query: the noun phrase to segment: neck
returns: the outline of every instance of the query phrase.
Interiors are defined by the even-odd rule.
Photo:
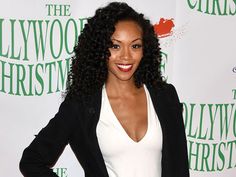
[[[109,95],[111,96],[124,97],[136,94],[140,91],[140,89],[136,87],[134,82],[133,80],[125,81],[111,82],[108,80],[105,85],[106,85],[106,90],[108,94]]]

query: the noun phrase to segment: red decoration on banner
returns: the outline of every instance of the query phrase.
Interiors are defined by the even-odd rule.
[[[175,25],[174,24],[173,18],[169,19],[160,18],[159,23],[155,24],[154,26],[154,30],[156,34],[157,34],[159,38],[163,38],[169,36],[171,36],[173,34],[172,30]]]

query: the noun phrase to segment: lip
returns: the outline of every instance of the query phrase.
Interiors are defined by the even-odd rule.
[[[123,72],[130,72],[128,71],[132,70],[133,64],[116,64],[119,70]]]

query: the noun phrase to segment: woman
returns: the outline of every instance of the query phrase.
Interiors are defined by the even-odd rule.
[[[58,112],[46,127],[42,129],[30,145],[24,151],[20,164],[21,171],[27,177],[51,177],[56,176],[50,168],[54,165],[67,144],[69,144],[84,170],[86,177],[185,177],[189,177],[186,142],[181,105],[174,87],[162,80],[160,69],[161,58],[159,44],[150,21],[144,18],[143,14],[139,14],[125,3],[114,2],[97,10],[94,17],[90,18],[79,38],[78,43],[74,50],[75,55],[72,59],[72,66],[69,74],[66,99],[61,105]]]

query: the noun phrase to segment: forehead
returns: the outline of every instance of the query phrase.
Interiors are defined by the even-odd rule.
[[[112,36],[112,38],[142,38],[142,28],[135,22],[130,20],[127,20],[123,21],[119,21],[115,26],[115,30]]]

